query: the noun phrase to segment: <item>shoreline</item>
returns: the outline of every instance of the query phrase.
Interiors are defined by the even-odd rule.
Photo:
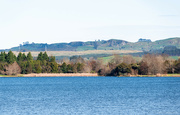
[[[101,76],[100,76],[96,73],[32,73],[30,74],[26,74],[10,75],[0,75],[0,77],[103,77]],[[161,74],[159,75],[137,75],[121,76],[111,76],[112,77],[180,77],[180,74]],[[110,76],[106,76],[106,77],[110,77]]]
[[[158,74],[156,75],[131,75],[128,77],[180,77],[180,74]]]
[[[98,77],[98,74],[96,73],[38,73],[40,74],[34,73],[30,73],[32,74],[22,74],[22,77],[73,77],[71,76],[76,77]]]

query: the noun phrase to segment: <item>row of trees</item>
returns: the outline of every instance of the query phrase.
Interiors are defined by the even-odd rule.
[[[6,63],[7,61],[8,64],[12,64],[13,62],[17,60],[16,56],[14,55],[12,51],[9,51],[7,55],[5,52],[1,52],[0,57],[0,62],[2,63]]]
[[[0,57],[0,70],[8,71],[5,68],[9,65],[13,64],[15,62],[19,65],[21,69],[21,73],[23,74],[34,73],[70,73],[83,72],[84,64],[79,62],[65,64],[67,63],[63,62],[62,64],[58,64],[54,56],[48,56],[46,52],[41,52],[39,53],[37,58],[35,59],[34,60],[32,56],[30,51],[27,55],[25,53],[21,53],[21,51],[17,56],[17,57],[14,55],[12,51],[10,51],[6,54],[5,52],[1,52]]]
[[[172,60],[166,56],[150,54],[144,55],[141,60],[138,61],[133,57],[129,55],[125,56],[114,55],[112,59],[107,63],[104,63],[103,60],[96,60],[92,58],[93,59],[86,60],[80,57],[74,56],[69,59],[64,59],[58,64],[54,56],[48,56],[46,52],[40,52],[37,57],[33,59],[33,58],[30,51],[27,55],[25,54],[20,52],[16,57],[11,50],[6,54],[5,52],[1,52],[0,57],[0,70],[2,71],[6,71],[5,69],[7,65],[12,65],[15,61],[20,66],[22,75],[23,74],[34,73],[97,73],[100,75],[109,76],[130,75],[139,75],[137,74],[146,75],[154,75],[158,74],[175,73],[180,73],[180,59],[176,60]]]
[[[30,59],[32,60],[26,59],[28,58],[28,54],[27,57],[27,58],[20,60],[22,61],[17,60],[22,70],[22,74],[33,73],[71,73],[82,72],[83,65],[82,63],[66,64],[64,61],[62,64],[58,64],[56,61],[55,57],[53,56],[48,56],[46,52],[42,53],[41,51],[38,55],[37,59],[35,60],[32,59],[32,56]],[[21,56],[21,53],[19,53],[18,58],[20,54]],[[31,56],[31,53],[27,53],[30,54]]]
[[[140,61],[136,61],[132,56],[123,56],[115,55],[113,59],[105,66],[98,71],[100,75],[110,75],[114,76],[125,75],[152,75],[163,74],[172,73],[172,74],[176,73],[180,73],[180,59],[176,60],[173,60],[166,55],[160,55],[150,54],[146,54],[148,55],[144,55]]]

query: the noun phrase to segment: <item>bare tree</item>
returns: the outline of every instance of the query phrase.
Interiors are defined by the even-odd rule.
[[[123,57],[123,63],[130,64],[136,63],[136,60],[130,55],[126,55],[124,56]]]
[[[175,68],[174,65],[175,60],[168,58],[170,59],[166,59],[164,64],[165,68],[165,73],[174,73]]]
[[[164,73],[165,69],[164,64],[165,61],[163,57],[160,55],[150,54],[146,54],[148,55],[144,55],[142,61],[142,62],[147,64],[148,72],[147,74],[155,75],[159,73],[160,74]]]

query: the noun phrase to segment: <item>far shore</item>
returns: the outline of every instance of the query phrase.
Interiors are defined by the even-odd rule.
[[[30,74],[26,74],[10,75],[0,75],[0,77],[101,77],[96,73],[32,73]],[[120,76],[113,76],[116,77],[180,77],[180,74],[159,74],[157,75],[136,75]]]
[[[180,77],[180,74],[158,74],[156,75],[130,75],[130,77]]]
[[[84,77],[88,76],[87,77],[93,76],[91,77],[98,76],[98,74],[96,73],[38,73],[40,74],[34,73],[30,73],[32,74],[23,74],[22,77],[64,77],[62,76],[66,77],[70,77],[75,76],[77,77],[82,76],[86,76]]]

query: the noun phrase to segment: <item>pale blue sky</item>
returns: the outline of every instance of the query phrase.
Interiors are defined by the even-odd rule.
[[[76,41],[88,41],[113,39],[120,39],[128,41],[135,42],[140,38],[145,38],[150,39],[154,41],[171,37],[180,37],[180,0],[0,0],[0,37],[1,41],[0,44],[0,49],[10,48],[21,44],[26,41],[38,43],[54,43]]]

